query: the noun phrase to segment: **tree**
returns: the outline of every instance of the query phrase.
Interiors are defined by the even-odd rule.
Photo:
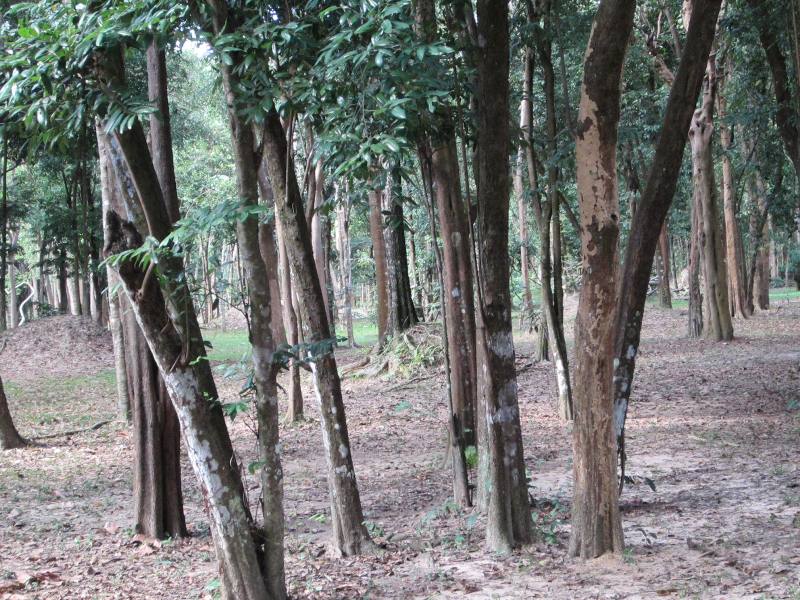
[[[611,374],[613,370],[617,273],[617,248],[619,233],[619,209],[616,166],[616,149],[622,73],[627,41],[632,29],[635,4],[632,0],[601,0],[594,22],[586,53],[576,141],[577,182],[580,198],[582,265],[582,277],[575,331],[576,365],[573,390],[575,406],[575,423],[573,431],[574,477],[570,555],[591,558],[607,553],[622,553],[624,541],[617,498],[615,444],[613,431]]]
[[[532,533],[518,404],[509,283],[508,236],[508,217],[510,186],[508,149],[510,145],[509,72],[509,17],[507,4],[490,0],[479,0],[477,6],[477,32],[480,43],[476,50],[478,66],[477,85],[478,124],[478,216],[477,220],[478,308],[477,362],[483,366],[478,372],[478,387],[486,422],[487,479],[479,484],[488,486],[488,502],[486,538],[488,547],[496,551],[507,551],[531,541]]]
[[[3,385],[2,379],[0,379],[0,450],[6,450],[24,447],[27,443],[18,432],[12,419],[8,406],[8,402]]]
[[[692,119],[705,72],[721,4],[721,0],[695,0],[684,49],[670,92],[653,160],[650,167],[645,188],[633,219],[624,261],[615,315],[614,336],[613,407],[614,427],[621,466],[620,491],[625,479],[625,447],[624,428],[631,391],[648,286],[658,235],[674,197],[686,141],[686,132]]]

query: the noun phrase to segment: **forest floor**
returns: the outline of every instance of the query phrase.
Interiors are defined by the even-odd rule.
[[[626,487],[621,502],[627,550],[619,559],[577,560],[566,558],[571,488],[571,428],[557,419],[552,396],[551,365],[532,362],[533,340],[528,334],[517,335],[519,385],[525,452],[539,542],[508,557],[494,556],[484,550],[482,517],[470,511],[461,511],[450,502],[450,472],[444,463],[446,407],[442,372],[419,372],[406,383],[381,378],[345,379],[343,386],[354,459],[368,527],[383,549],[374,556],[338,559],[327,551],[329,509],[317,408],[309,399],[306,423],[281,428],[287,512],[287,581],[293,598],[325,599],[340,598],[800,598],[800,302],[781,300],[768,312],[735,323],[736,340],[722,344],[685,339],[685,310],[647,309],[628,427],[628,472],[641,482]],[[110,341],[105,333],[79,318],[59,317],[32,323],[5,335],[0,369],[19,430],[37,445],[0,454],[0,598],[199,598],[215,596],[216,566],[208,527],[189,465],[184,459],[184,487],[190,539],[158,542],[134,538],[131,528],[132,439],[128,428],[115,420],[97,429],[60,437],[38,437],[92,426],[115,417],[115,393]],[[256,456],[252,418],[247,414],[231,424],[235,443],[245,465]],[[239,383],[220,379],[225,401],[235,400]],[[358,350],[341,350],[340,366],[357,360]],[[248,474],[248,487],[255,502],[258,482]]]

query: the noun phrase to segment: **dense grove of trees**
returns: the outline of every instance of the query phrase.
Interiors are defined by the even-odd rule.
[[[552,360],[554,411],[574,424],[574,487],[570,555],[589,558],[625,548],[618,499],[625,482],[625,423],[646,300],[652,293],[665,309],[681,298],[688,302],[687,335],[732,340],[737,321],[769,307],[769,285],[800,281],[797,200],[800,171],[800,3],[794,0],[700,0],[498,1],[370,0],[363,2],[107,2],[3,3],[0,39],[0,134],[2,138],[2,203],[0,207],[0,329],[56,314],[84,315],[109,326],[113,335],[120,416],[132,420],[136,458],[134,508],[136,530],[156,538],[186,535],[180,485],[181,437],[205,500],[226,595],[238,599],[286,598],[283,562],[284,515],[277,376],[288,369],[289,420],[303,419],[300,371],[308,370],[319,405],[330,501],[333,547],[344,556],[370,552],[334,346],[355,343],[354,320],[367,317],[378,324],[377,352],[417,322],[441,323],[448,380],[449,448],[455,502],[487,513],[487,547],[504,553],[534,540],[520,424],[512,318],[538,331],[540,360]],[[219,402],[201,326],[235,314],[245,321],[252,350],[244,367],[258,426],[260,515],[249,504],[225,419],[242,407]],[[25,446],[13,423],[0,382],[0,448]],[[578,292],[574,352],[567,346],[565,296]]]

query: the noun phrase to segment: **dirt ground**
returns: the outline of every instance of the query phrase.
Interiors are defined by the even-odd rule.
[[[627,550],[622,557],[584,562],[565,558],[571,489],[571,433],[555,415],[550,365],[532,363],[532,338],[518,335],[518,369],[525,456],[530,475],[539,542],[509,557],[494,556],[484,550],[482,517],[456,509],[449,501],[449,470],[444,464],[446,406],[442,373],[398,387],[398,380],[346,379],[344,389],[354,460],[368,527],[384,549],[373,557],[338,559],[327,553],[328,504],[317,409],[307,388],[307,423],[282,429],[287,518],[287,581],[293,598],[773,598],[800,598],[800,303],[782,303],[748,321],[735,320],[736,339],[727,345],[685,339],[685,311],[648,309],[628,426],[628,472],[640,482],[627,487],[621,500]],[[110,341],[101,331],[73,317],[34,322],[8,336],[0,367],[19,430],[37,445],[0,454],[0,598],[213,598],[217,572],[208,527],[188,463],[183,465],[189,539],[157,543],[134,539],[131,530],[132,437],[126,426],[117,422],[70,436],[35,438],[90,426],[114,417],[115,396]],[[231,424],[235,443],[245,466],[256,453],[251,419],[245,416]],[[235,398],[238,383],[229,380],[220,385],[226,401]],[[340,365],[356,360],[355,351],[342,351]],[[258,481],[247,475],[254,503]]]

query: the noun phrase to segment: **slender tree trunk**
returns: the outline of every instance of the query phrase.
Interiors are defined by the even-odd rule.
[[[346,190],[344,199],[339,199],[336,205],[336,233],[335,238],[338,257],[339,275],[339,286],[345,327],[348,339],[348,344],[351,348],[356,346],[354,335],[352,311],[353,305],[352,278],[351,246],[349,229],[351,205],[349,194]]]
[[[10,237],[10,244],[12,248],[8,255],[8,264],[7,268],[9,284],[9,308],[10,318],[8,324],[11,328],[15,328],[19,326],[19,314],[17,284],[17,273],[14,247],[16,246],[18,234],[12,231]]]
[[[0,377],[0,450],[8,450],[23,447],[27,444],[18,432],[14,424],[9,410],[8,403],[2,380]]]
[[[659,285],[660,307],[672,309],[672,301],[670,285],[670,262],[669,243],[668,222],[665,220],[659,236],[659,253],[661,267]]]
[[[722,172],[723,182],[722,187],[724,220],[726,233],[725,238],[726,245],[725,252],[730,292],[729,296],[731,315],[746,318],[751,315],[745,294],[746,290],[744,255],[740,228],[736,216],[736,199],[733,169],[730,153],[733,143],[733,128],[725,123],[725,119],[727,112],[727,101],[725,90],[732,73],[733,65],[728,55],[725,66],[725,72],[721,79],[718,94],[718,110],[721,122],[720,137],[723,151],[722,160]]]
[[[378,347],[382,349],[388,338],[392,333],[389,329],[389,296],[385,242],[383,236],[382,189],[371,189],[368,193],[369,217],[369,226],[375,270],[376,294],[378,333]]]
[[[276,218],[275,222],[279,261],[280,287],[282,315],[287,338],[287,344],[291,347],[296,347],[300,343],[299,324],[293,301],[293,291],[291,270],[282,228],[280,220]],[[304,420],[304,404],[300,376],[300,368],[296,359],[291,359],[289,366],[289,385],[287,391],[287,407],[286,420],[290,423]]]
[[[577,179],[580,202],[582,254],[582,280],[575,330],[576,365],[574,381],[575,423],[573,431],[574,466],[574,487],[569,555],[591,558],[608,553],[621,553],[624,545],[618,498],[616,471],[616,443],[613,426],[614,313],[616,309],[617,257],[619,230],[619,208],[616,165],[616,151],[622,71],[627,43],[632,29],[635,4],[632,0],[601,0],[594,22],[586,54],[576,142]]]
[[[321,290],[314,263],[310,237],[284,129],[277,112],[273,110],[267,115],[264,130],[264,154],[275,197],[276,210],[288,256],[297,286],[301,316],[309,331],[309,341],[313,343],[332,342]],[[312,377],[316,395],[320,405],[321,421],[327,466],[335,548],[344,555],[358,554],[372,546],[365,524],[352,458],[339,376],[333,352],[326,352],[321,356],[311,357]]]
[[[478,356],[485,359],[478,374],[486,424],[486,446],[482,447],[488,457],[488,504],[486,542],[491,550],[505,552],[531,541],[532,533],[518,403],[509,282],[508,239],[508,216],[510,189],[508,149],[510,145],[509,74],[509,9],[507,3],[488,0],[477,0],[478,39],[482,41],[476,50],[478,57],[477,91],[478,101],[478,240]]]
[[[384,199],[384,212],[389,215],[387,226],[384,230],[391,297],[390,320],[392,324],[390,329],[396,332],[404,331],[418,323],[418,319],[411,292],[405,236],[406,225],[401,197],[401,179],[399,170],[394,169],[387,174],[390,179],[391,185],[386,185]]]
[[[463,506],[470,506],[473,500],[470,495],[465,455],[466,447],[476,445],[477,412],[476,333],[473,270],[470,257],[472,252],[469,207],[462,195],[454,124],[449,112],[441,111],[435,116],[440,126],[420,146],[420,160],[427,191],[431,199],[430,216],[437,270],[439,271],[448,374],[449,427],[450,453],[453,469],[453,491],[455,501]],[[417,35],[427,44],[438,39],[434,0],[419,0],[416,4]],[[434,203],[442,241],[441,251],[435,241]],[[479,503],[488,496],[485,489],[477,489]],[[481,471],[487,462],[487,456],[481,456]],[[478,480],[483,483],[486,474],[481,472]]]
[[[4,133],[3,138],[2,179],[0,182],[2,196],[0,199],[0,311],[0,331],[5,331],[7,328],[7,311],[6,280],[8,261],[8,208],[7,185],[8,157],[8,135]]]
[[[769,310],[769,284],[770,280],[769,257],[769,222],[766,192],[764,181],[758,169],[749,184],[750,197],[753,204],[753,209],[751,213],[751,240],[753,240],[754,269],[750,289],[749,302],[752,307],[756,306],[761,310]],[[755,215],[767,215],[764,220]]]
[[[613,411],[615,431],[621,468],[620,493],[625,479],[625,444],[624,429],[630,395],[632,390],[636,356],[640,340],[641,327],[658,233],[663,227],[674,196],[686,141],[686,135],[701,87],[714,34],[721,0],[694,0],[694,8],[688,29],[684,51],[672,86],[654,156],[637,212],[632,221],[619,290],[614,326],[615,330],[613,385]],[[695,245],[691,260],[699,262]]]
[[[465,428],[463,424],[464,408],[457,403],[461,400],[455,395],[464,391],[456,388],[454,374],[451,337],[447,310],[442,320],[442,329],[444,344],[444,361],[448,379],[446,391],[448,400],[449,417],[448,421],[449,439],[448,456],[452,462],[453,472],[453,495],[455,502],[462,506],[470,506],[472,502],[466,454]],[[423,145],[419,152],[421,174],[424,186],[431,240],[437,239],[432,161],[429,149]],[[441,306],[447,307],[443,252],[436,242],[433,246],[433,252],[439,283],[439,301]],[[429,27],[433,18],[433,2],[420,0],[417,4],[418,25]]]
[[[702,227],[701,209],[697,200],[693,199],[691,206],[690,248],[688,265],[689,287],[688,310],[688,338],[697,338],[701,336],[703,331],[703,301],[700,283],[701,256],[700,251],[700,234]]]

